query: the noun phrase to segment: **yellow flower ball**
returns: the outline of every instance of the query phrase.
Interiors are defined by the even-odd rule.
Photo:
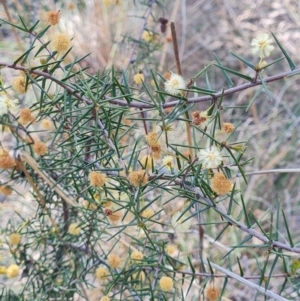
[[[12,233],[11,235],[10,233],[9,240],[10,245],[18,245],[20,243],[21,239],[21,235],[18,233]]]
[[[233,190],[233,183],[228,179],[226,177],[222,172],[216,172],[211,180],[211,187],[213,191],[220,195],[228,193]]]
[[[81,229],[78,224],[79,223],[71,223],[69,227],[68,232],[72,235],[76,236],[80,234],[81,230]]]
[[[138,73],[133,76],[133,80],[137,85],[141,85],[142,83],[142,81],[143,83],[145,79],[143,74],[142,73]]]
[[[14,78],[12,83],[12,87],[18,92],[21,94],[24,94],[25,93],[27,89],[26,88],[26,81],[24,77],[25,76],[19,76],[15,78]]]
[[[42,156],[46,154],[47,152],[48,154],[48,149],[45,143],[39,141],[35,141],[33,145],[33,150],[37,155],[41,155]]]
[[[109,274],[107,269],[102,267],[98,267],[96,270],[96,278],[99,280],[105,280],[107,278],[108,274]]]
[[[55,25],[59,23],[60,19],[60,11],[56,11],[52,10],[52,11],[47,12],[47,22],[51,25]]]
[[[68,36],[66,34],[60,33],[54,37],[54,38],[52,42],[54,48],[58,53],[65,52],[69,49],[70,44],[70,40]]]
[[[113,268],[118,268],[120,266],[121,262],[121,258],[118,256],[114,254],[110,254],[109,256],[108,254],[108,261],[109,265]]]
[[[137,250],[134,250],[131,255],[131,259],[134,260],[138,261],[142,260],[144,256],[142,255],[144,254]]]
[[[7,268],[6,272],[6,276],[9,278],[13,278],[17,276],[18,276],[19,272],[20,269],[18,265],[14,264],[12,264]]]
[[[110,301],[110,298],[108,296],[104,296],[99,300],[102,301]]]
[[[106,174],[100,173],[102,172],[91,171],[89,175],[90,183],[91,186],[101,187],[105,184],[106,178]]]
[[[160,286],[163,291],[170,291],[173,287],[173,281],[171,277],[163,276],[160,280],[159,282]]]

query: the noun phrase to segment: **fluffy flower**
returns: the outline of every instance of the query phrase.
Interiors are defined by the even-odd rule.
[[[128,176],[130,183],[137,187],[138,186],[141,184],[141,185],[145,185],[148,181],[148,176],[145,170],[140,170],[138,171],[134,171],[130,172]]]
[[[49,130],[51,130],[53,127],[53,123],[51,119],[50,118],[46,118],[41,121],[41,125],[44,129]]]
[[[0,186],[0,193],[6,196],[8,196],[12,194],[12,189],[10,187],[3,185],[4,186]]]
[[[8,169],[12,168],[16,166],[16,164],[15,160],[11,157],[9,155],[7,151],[2,149],[0,152],[0,168],[4,169]]]
[[[177,250],[178,250],[176,245],[172,244],[170,244],[166,246],[166,250],[167,254],[171,255],[175,254]]]
[[[166,156],[162,159],[163,165],[167,167],[167,168],[171,170],[173,167],[173,157],[168,155]]]
[[[173,285],[173,281],[171,277],[164,276],[159,280],[160,288],[164,291],[170,291],[172,289]]]
[[[211,116],[209,116],[207,111],[203,111],[199,112],[200,111],[196,111],[192,113],[192,123],[198,126],[206,127],[211,119]]]
[[[156,145],[158,141],[158,133],[154,132],[149,132],[147,136],[146,134],[146,139],[148,144],[150,145],[148,146]]]
[[[269,56],[272,51],[274,50],[274,46],[272,44],[273,42],[270,38],[269,40],[269,35],[266,33],[260,33],[256,38],[252,40],[251,45],[253,47],[252,49],[252,53],[256,55],[257,54],[262,59]]]
[[[71,223],[69,226],[68,232],[72,235],[77,236],[80,234],[81,230],[81,229],[77,223]]]
[[[99,172],[93,171],[89,173],[90,185],[92,186],[101,187],[105,184],[106,178],[106,174],[101,173]]]
[[[143,255],[140,251],[134,250],[136,251],[133,251],[131,255],[131,259],[134,260],[138,261],[143,259]]]
[[[46,154],[47,152],[48,154],[48,149],[45,143],[44,143],[40,141],[35,141],[33,145],[33,150],[37,155],[41,155],[42,156]]]
[[[170,79],[165,82],[165,91],[170,94],[175,95],[179,94],[181,89],[186,89],[187,85],[183,77],[177,74],[172,73]]]
[[[154,211],[150,208],[147,208],[141,212],[140,215],[142,217],[147,219],[153,216],[154,215]]]
[[[222,130],[226,132],[227,133],[231,133],[233,132],[235,128],[233,124],[231,123],[223,123],[223,125]]]
[[[142,81],[143,83],[145,79],[143,74],[142,73],[138,73],[133,76],[133,81],[138,85],[142,84]]]
[[[187,220],[188,216],[188,214],[186,213],[182,215],[182,213],[183,212],[179,211],[172,216],[171,223],[172,227],[178,232],[185,232],[190,228],[192,221],[192,219],[191,218]]]
[[[154,159],[158,159],[156,160],[160,159],[161,153],[161,147],[160,143],[157,143],[150,146],[151,153],[151,155]]]
[[[118,256],[114,254],[109,254],[108,257],[108,261],[109,265],[113,268],[118,268],[120,266],[121,262],[121,258]]]
[[[153,160],[151,156],[149,155],[145,156],[144,155],[140,161],[142,166],[142,167],[148,170],[152,169],[153,165]]]
[[[54,38],[52,42],[54,48],[58,53],[65,52],[67,51],[70,45],[70,41],[69,37],[65,34],[61,33],[58,33]]]
[[[27,90],[25,77],[23,76],[18,76],[13,79],[12,86],[15,90],[21,94],[24,94],[26,91]]]
[[[203,165],[206,168],[215,168],[219,166],[222,162],[222,157],[220,154],[219,150],[214,146],[213,146],[210,148],[200,150],[199,155],[198,153],[199,160]]]
[[[6,93],[2,92],[1,94],[0,92],[0,115],[2,115],[7,114],[9,110],[16,108],[18,103],[18,100],[12,100],[8,97]]]
[[[225,194],[231,191],[233,187],[233,183],[228,179],[225,176],[222,172],[219,172],[215,174],[211,180],[211,189],[219,195]]]
[[[143,30],[145,31],[143,32],[141,38],[146,42],[150,42],[154,41],[154,36],[153,32],[147,30]]]
[[[104,296],[99,300],[102,301],[110,301],[110,298],[108,296]]]
[[[25,109],[21,109],[20,114],[20,116],[18,122],[23,125],[25,125],[29,123],[31,123],[35,121],[35,117],[31,114],[31,110],[28,108],[23,108]]]
[[[6,276],[9,278],[13,278],[17,276],[18,276],[19,272],[19,266],[15,264],[11,264],[7,269],[6,272]]]
[[[95,274],[97,279],[100,280],[105,280],[107,278],[108,274],[109,274],[107,269],[102,267],[98,267],[96,270],[96,273]]]
[[[21,239],[21,235],[18,233],[12,233],[11,235],[10,233],[9,240],[10,245],[18,245],[20,243]]]
[[[60,11],[56,11],[52,10],[52,11],[47,12],[47,22],[51,25],[55,25],[59,23],[60,19]]]

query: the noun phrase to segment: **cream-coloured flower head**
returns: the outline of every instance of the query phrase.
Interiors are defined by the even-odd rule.
[[[137,85],[141,85],[145,80],[143,73],[138,73],[133,76],[133,80]]]
[[[171,170],[173,167],[173,157],[168,155],[166,156],[164,156],[164,158],[162,160],[164,166]]]
[[[33,151],[37,154],[42,156],[48,153],[48,149],[45,143],[39,141],[35,141],[33,145]]]
[[[165,91],[170,94],[175,95],[177,95],[183,91],[180,90],[185,89],[186,89],[187,85],[186,81],[184,80],[182,76],[178,75],[179,74],[172,73],[170,79],[166,81],[164,85],[165,87]]]
[[[15,90],[21,94],[24,94],[26,91],[28,87],[28,85],[26,88],[26,80],[24,76],[18,76],[13,79],[12,86]]]
[[[172,255],[171,256],[175,254],[178,250],[177,246],[173,244],[168,244],[165,249],[168,255]]]
[[[110,301],[110,298],[108,296],[104,296],[99,300],[102,301]]]
[[[120,267],[121,263],[121,258],[118,256],[114,254],[109,254],[108,257],[108,261],[109,265],[113,268],[116,268]]]
[[[92,186],[101,187],[105,184],[106,180],[106,174],[100,172],[92,171],[89,173],[90,185]]]
[[[171,223],[172,227],[178,232],[184,232],[188,231],[191,225],[192,221],[192,219],[186,219],[189,217],[188,213],[186,213],[182,215],[182,213],[183,212],[179,211],[172,216]]]
[[[132,184],[137,187],[138,186],[141,184],[141,185],[145,185],[148,181],[148,176],[145,170],[140,170],[136,171],[133,171],[129,173],[128,178],[131,184]]]
[[[149,207],[147,208],[140,213],[140,216],[147,219],[153,216],[154,215],[154,211],[150,208]]]
[[[18,122],[23,125],[25,125],[29,123],[31,123],[35,121],[35,117],[31,114],[31,110],[28,108],[24,108],[20,110],[20,114],[19,114],[20,116]]]
[[[3,93],[0,93],[0,116],[8,113],[9,111],[10,110],[16,108],[18,103],[18,100],[11,100],[7,95],[5,92],[1,92]]]
[[[17,276],[18,276],[19,272],[20,269],[18,265],[14,264],[12,264],[7,268],[6,272],[6,276],[9,278],[13,278]]]
[[[171,277],[164,276],[159,280],[160,288],[164,291],[170,291],[173,287],[173,281]]]
[[[233,132],[235,128],[233,124],[231,123],[223,123],[222,130],[227,133],[229,134]]]
[[[65,52],[69,49],[70,43],[70,39],[67,35],[62,33],[57,33],[52,42],[54,48],[58,53]]]
[[[60,19],[60,11],[57,11],[53,10],[48,12],[47,13],[47,22],[51,25],[55,25],[59,23]]]
[[[135,250],[131,253],[131,256],[130,256],[132,260],[138,261],[142,260],[144,256],[143,257],[143,253],[139,252],[141,251]]]
[[[275,49],[273,45],[271,44],[273,43],[272,39],[270,39],[268,34],[266,33],[262,33],[252,40],[251,45],[253,47],[252,49],[252,53],[256,55],[257,54],[262,59],[271,55],[269,54]]]
[[[21,239],[21,235],[18,233],[12,233],[11,235],[10,233],[9,240],[10,245],[18,245],[20,243]]]
[[[46,118],[41,121],[41,125],[44,129],[49,130],[53,129],[54,125],[53,127],[53,123],[51,119],[50,118]]]
[[[211,180],[211,189],[219,195],[225,194],[233,190],[233,183],[228,179],[225,176],[222,172],[219,172],[215,174]]]
[[[148,143],[150,146],[155,145],[158,143],[158,133],[154,132],[149,132],[147,136],[146,134],[146,139]]]
[[[103,280],[107,279],[109,273],[107,269],[103,267],[99,267],[96,269],[96,273],[95,274],[97,279],[99,280]]]
[[[143,32],[141,38],[146,42],[150,42],[154,41],[154,36],[153,32],[147,30],[143,30],[145,31]]]
[[[199,160],[205,168],[215,168],[219,166],[222,162],[222,157],[217,147],[213,146],[210,148],[200,150],[199,154],[198,155]]]
[[[80,234],[81,230],[80,226],[76,223],[71,223],[69,227],[68,231],[71,235],[78,236]]]

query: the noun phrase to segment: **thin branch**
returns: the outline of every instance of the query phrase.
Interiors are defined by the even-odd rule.
[[[300,173],[300,168],[288,168],[286,169],[279,169],[263,170],[250,172],[246,172],[245,175],[258,175],[262,174],[279,173]],[[236,177],[240,177],[242,176],[239,172],[236,176]]]
[[[214,263],[210,262],[209,265],[220,272],[221,272],[234,279],[241,283],[242,283],[254,289],[255,289],[261,293],[274,299],[274,300],[283,301],[289,301],[289,300],[279,295],[272,292],[273,291],[268,290],[264,287],[258,285],[249,281],[238,275]],[[204,263],[208,264],[207,262]]]
[[[85,102],[88,104],[92,104],[91,100],[83,96],[82,96],[73,89],[48,73],[37,70],[31,70],[30,68],[19,65],[10,64],[8,63],[0,62],[0,66],[6,67],[17,70],[20,70],[38,75],[51,80],[55,82],[62,87],[76,98]],[[218,92],[213,96],[205,95],[207,96],[188,98],[187,104],[191,103],[195,103],[215,100],[224,96],[228,96],[247,89],[257,86],[262,85],[262,81],[260,80],[254,83],[253,82],[244,84]],[[156,107],[154,105],[143,102],[133,101],[128,104],[128,102],[120,99],[109,100],[109,103],[114,104],[125,107],[129,107],[145,109],[150,109]],[[279,80],[299,74],[300,74],[300,69],[294,69],[296,70],[284,72],[273,76],[271,76],[263,79],[263,83],[267,83]],[[176,106],[182,100],[176,100],[162,104],[162,108],[167,108]]]

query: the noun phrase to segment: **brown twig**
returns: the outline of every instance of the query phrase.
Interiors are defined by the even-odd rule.
[[[78,99],[88,104],[92,104],[92,101],[86,97],[82,96],[69,86],[65,84],[58,79],[54,77],[49,73],[37,70],[31,70],[30,68],[19,65],[10,64],[8,63],[0,62],[0,66],[6,67],[17,70],[20,70],[38,75],[51,80],[56,83],[63,88],[69,93]],[[224,96],[228,96],[247,89],[257,86],[262,85],[262,81],[260,79],[254,83],[250,82],[231,88],[218,92],[213,96],[205,96],[189,98],[188,97],[187,104],[194,103],[209,101],[213,101]],[[128,104],[128,102],[120,99],[109,100],[109,103],[114,104],[125,107],[131,107],[135,108],[148,109],[155,108],[155,106],[149,103],[133,101]],[[294,70],[285,72],[272,76],[263,79],[263,83],[267,83],[283,79],[300,73],[300,69],[296,69]],[[181,100],[174,100],[161,105],[163,109],[167,108],[177,106]]]
[[[174,22],[171,22],[171,28],[173,47],[176,64],[177,72],[180,75],[182,75],[181,67],[180,62],[178,47],[176,31]],[[189,151],[191,159],[193,158],[192,140],[191,133],[190,122],[188,121],[185,122],[186,127],[187,139],[189,147]],[[189,115],[187,111],[185,114],[187,120],[189,120]]]

